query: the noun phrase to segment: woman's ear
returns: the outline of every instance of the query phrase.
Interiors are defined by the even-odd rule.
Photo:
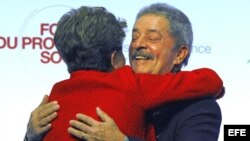
[[[122,51],[117,51],[119,52],[115,51],[111,54],[111,64],[113,68],[113,69],[117,69],[123,67],[125,64],[125,58]]]
[[[187,56],[189,52],[189,48],[186,46],[181,46],[181,48],[177,54],[177,55],[174,61],[174,64],[177,65],[181,64],[185,59]]]

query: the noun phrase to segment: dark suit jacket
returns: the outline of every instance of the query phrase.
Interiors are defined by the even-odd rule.
[[[157,137],[157,141],[217,141],[219,135],[222,116],[221,118],[221,111],[219,106],[217,102],[212,98],[204,98],[200,99],[188,100],[177,102],[167,104],[161,108],[157,108],[150,113],[155,127]],[[129,138],[130,141],[140,141],[137,139]]]

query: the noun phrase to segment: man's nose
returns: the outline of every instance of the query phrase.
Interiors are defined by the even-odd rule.
[[[143,49],[147,48],[147,43],[144,37],[142,37],[138,39],[137,40],[134,45],[134,48],[137,49]]]

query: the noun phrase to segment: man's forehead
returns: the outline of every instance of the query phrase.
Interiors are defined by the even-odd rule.
[[[147,28],[145,31],[148,33],[159,33],[161,31],[159,29],[155,28]],[[135,32],[139,32],[140,30],[140,29],[135,27],[135,29],[134,27],[132,31]]]
[[[156,35],[164,36],[168,34],[169,34],[168,31],[169,30],[165,28],[161,28],[154,26],[153,27],[149,27],[141,29],[141,28],[134,27],[132,31],[133,34],[136,33],[134,34],[138,33],[140,34],[153,35],[151,34]]]
[[[168,30],[169,24],[168,20],[163,16],[162,15],[158,15],[148,14],[149,15],[145,15],[136,20],[136,21],[133,28],[133,32],[134,32],[138,31],[143,30],[147,32],[159,32],[163,30]]]

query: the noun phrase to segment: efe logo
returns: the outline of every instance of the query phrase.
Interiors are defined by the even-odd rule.
[[[246,129],[228,129],[228,136],[246,136]]]
[[[250,125],[224,125],[224,141],[234,140],[241,141],[250,141]]]

